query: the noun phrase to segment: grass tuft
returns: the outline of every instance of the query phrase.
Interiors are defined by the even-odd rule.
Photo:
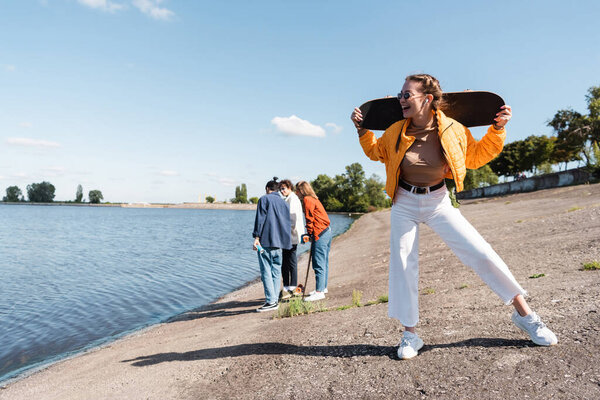
[[[279,306],[278,310],[277,317],[281,318],[288,317],[293,317],[298,315],[309,314],[315,311],[313,302],[308,302],[302,301],[302,297],[296,297],[291,299],[287,303],[283,303]]]
[[[424,294],[428,295],[433,294],[435,293],[435,289],[431,288],[427,288],[424,290]]]
[[[593,262],[584,263],[583,266],[583,270],[600,270],[600,262],[598,261],[591,261]]]
[[[360,302],[362,298],[362,292],[358,290],[354,289],[352,293],[352,306],[358,307],[362,307],[361,306]]]
[[[464,284],[460,285],[458,289],[464,289],[469,287],[468,284]]]
[[[302,301],[302,297],[295,297],[289,300],[288,302],[280,304],[277,314],[272,317],[274,318],[285,318],[314,313],[333,311],[341,311],[356,307],[360,307],[384,303],[388,303],[388,296],[387,294],[379,296],[376,300],[369,301],[365,304],[361,304],[362,292],[358,290],[353,290],[352,299],[352,304],[344,305],[334,308],[327,308],[324,301],[314,302],[315,303]],[[432,294],[434,289],[430,289]]]
[[[582,208],[577,206],[575,206],[573,207],[568,210],[567,211],[567,212],[571,212],[579,210],[583,209]]]
[[[531,279],[534,279],[544,277],[545,275],[544,273],[540,273],[538,274],[534,274],[528,277]]]

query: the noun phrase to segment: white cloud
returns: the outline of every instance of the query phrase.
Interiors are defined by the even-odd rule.
[[[21,127],[26,128],[32,128],[33,126],[34,125],[30,122],[22,122],[18,125]]]
[[[28,176],[28,174],[24,172],[20,172],[18,173],[12,174],[12,177],[17,178],[27,178]]]
[[[337,124],[329,122],[325,124],[326,127],[331,129],[333,132],[333,133],[337,134],[341,132],[342,131],[342,127],[337,125]]]
[[[76,0],[81,4],[82,4],[91,8],[98,9],[109,12],[114,12],[123,9],[124,5],[113,2],[109,0]]]
[[[164,176],[179,176],[179,173],[177,171],[171,170],[164,170],[159,172],[159,175]]]
[[[133,5],[137,8],[143,13],[155,19],[164,20],[168,20],[175,15],[174,12],[166,8],[160,7],[160,5],[164,0],[133,0]]]
[[[61,147],[60,143],[42,140],[27,138],[9,138],[5,140],[7,144],[22,146],[30,147],[34,147],[53,148]]]
[[[45,175],[52,177],[61,176],[65,174],[63,173],[67,170],[63,167],[59,166],[54,166],[56,167],[48,167],[43,169]]]
[[[80,3],[92,8],[99,9],[109,12],[114,12],[126,8],[123,4],[116,3],[112,1],[108,0],[78,0]]]
[[[236,184],[237,182],[232,179],[226,178],[220,178],[219,181],[222,185],[231,187],[236,186]]]
[[[317,137],[325,137],[325,130],[321,126],[315,125],[294,115],[288,117],[276,117],[271,120],[271,123],[275,125],[279,131],[289,135],[293,135]]]
[[[64,172],[66,170],[65,167],[57,166],[55,167],[48,167],[44,169],[45,171],[60,172]]]
[[[12,72],[16,71],[16,67],[15,65],[5,64],[3,66],[4,70],[8,72]]]

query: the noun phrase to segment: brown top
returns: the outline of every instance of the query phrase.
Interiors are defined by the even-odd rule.
[[[418,128],[412,125],[407,126],[406,135],[415,137],[415,141],[406,152],[401,164],[401,179],[415,186],[431,186],[440,182],[444,179],[446,163],[439,140],[437,123],[434,118],[432,123],[423,128]]]

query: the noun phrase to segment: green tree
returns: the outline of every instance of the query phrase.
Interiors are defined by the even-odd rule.
[[[214,203],[215,199],[214,197],[210,196],[206,196],[205,199],[207,203]]]
[[[259,200],[259,198],[257,197],[251,197],[249,200],[249,202],[253,204],[257,204]]]
[[[531,163],[533,168],[532,172],[535,174],[537,173],[537,169],[541,164],[547,163],[551,160],[554,149],[556,138],[552,137],[548,137],[544,135],[538,136],[532,135],[525,139],[528,143],[530,150],[529,154],[531,159]]]
[[[311,182],[313,189],[319,198],[324,207],[328,210],[333,211],[338,211],[342,206],[340,202],[336,199],[338,195],[337,190],[337,186],[335,182],[332,178],[325,174],[319,174],[316,179]]]
[[[9,186],[6,190],[6,196],[2,198],[4,202],[18,202],[19,200],[22,196],[22,192],[20,188],[16,186]]]
[[[91,204],[98,204],[103,200],[103,196],[101,191],[99,190],[91,190],[88,194],[88,199]]]
[[[565,162],[565,169],[568,162],[582,159],[581,154],[587,140],[587,130],[585,127],[585,119],[583,115],[571,109],[557,111],[553,119],[548,122],[548,126],[552,127],[556,134],[556,141],[552,157],[553,161],[558,163]]]
[[[30,202],[52,202],[55,196],[55,187],[49,182],[44,181],[40,183],[34,183],[27,186],[27,190],[28,198]]]
[[[381,179],[377,175],[373,174],[372,176],[365,181],[365,192],[368,197],[369,201],[369,205],[376,208],[380,208],[387,207],[391,206],[391,199],[386,195],[384,190],[385,186]]]
[[[240,186],[236,186],[235,192],[235,196],[236,197],[231,200],[232,203],[248,203],[247,192],[247,188],[245,183],[242,183]]]
[[[83,189],[81,185],[80,184],[77,186],[75,202],[77,203],[81,203],[83,198]]]
[[[389,206],[391,202],[386,196],[383,191],[384,185],[375,174],[366,180],[365,173],[362,167],[359,163],[354,163],[345,167],[345,173],[338,175],[332,178],[324,174],[318,175],[316,179],[310,183],[325,208],[329,211],[365,212],[372,208],[377,208]]]
[[[590,128],[590,131],[588,133],[588,138],[590,142],[595,143],[593,142],[600,143],[600,86],[594,86],[588,89],[588,93],[586,96],[586,100],[588,104],[588,109],[589,113],[585,121]]]
[[[486,164],[478,169],[468,169],[465,177],[464,184],[464,190],[468,190],[487,186],[497,184],[498,182],[498,176],[494,172],[490,166]]]
[[[499,156],[494,159],[488,164],[494,172],[498,175],[507,177],[511,176],[520,171],[520,167],[518,159],[519,157],[519,142],[512,142],[505,145],[502,151]]]
[[[539,175],[543,175],[553,173],[554,171],[550,162],[546,162],[541,164],[540,164],[537,169],[537,174]]]

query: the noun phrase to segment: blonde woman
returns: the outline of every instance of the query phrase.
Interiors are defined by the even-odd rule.
[[[330,227],[330,220],[323,206],[309,183],[304,181],[301,181],[296,184],[296,193],[302,202],[306,224],[306,232],[313,238],[312,251],[312,262],[315,273],[316,285],[316,290],[309,295],[305,300],[308,301],[315,301],[324,299],[327,292],[327,288],[329,271],[329,255],[332,238],[332,233]]]
[[[418,232],[420,223],[425,223],[437,232],[463,263],[472,268],[493,291],[507,304],[512,304],[515,309],[512,319],[516,326],[527,333],[535,344],[546,346],[556,344],[557,338],[530,308],[524,298],[525,291],[517,282],[506,265],[487,242],[450,202],[444,178],[454,179],[457,191],[462,190],[467,168],[476,169],[486,164],[501,152],[506,135],[505,126],[512,117],[511,106],[503,106],[498,112],[494,123],[480,141],[474,140],[468,128],[449,118],[440,110],[442,91],[437,79],[428,74],[408,75],[398,97],[405,119],[392,124],[379,139],[371,131],[361,128],[362,114],[357,107],[350,116],[356,127],[363,150],[370,159],[384,163],[386,167],[386,191],[393,199],[391,218],[389,290],[388,316],[397,319],[406,327],[398,351],[399,358],[408,359],[416,356],[423,343],[414,329],[418,322]]]

